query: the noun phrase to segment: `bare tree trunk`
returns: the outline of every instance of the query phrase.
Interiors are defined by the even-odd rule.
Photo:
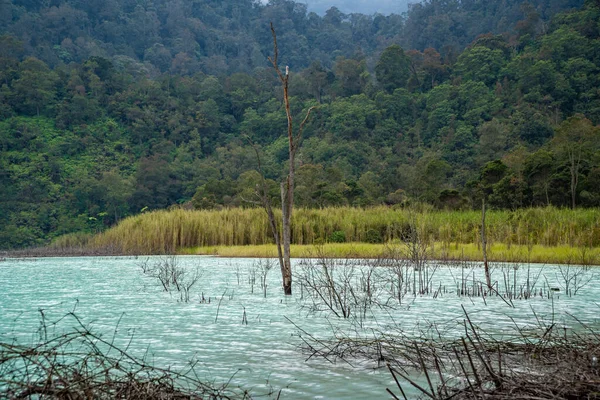
[[[572,205],[572,209],[575,209],[576,207],[576,185],[577,187],[576,181],[574,176],[572,176],[571,183],[571,195]]]
[[[486,227],[485,220],[486,214],[485,195],[482,199],[482,213],[481,232],[481,236],[483,256],[484,270],[487,285],[490,290],[492,286],[491,283],[491,279],[489,269],[487,255],[487,248]]]
[[[270,203],[266,203],[268,204],[265,206],[270,224],[274,239],[277,249],[279,262],[282,273],[282,277],[284,274],[285,267],[282,251],[281,241],[274,214],[271,207]]]
[[[284,294],[287,295],[292,295],[291,281],[292,283],[291,268],[291,217],[290,219],[292,210],[289,200],[290,189],[289,182],[289,175],[287,181],[281,183],[282,211],[282,224],[283,258],[283,262],[281,266]]]
[[[303,128],[307,121],[314,107],[310,107],[296,134],[294,136],[293,123],[293,119],[291,113],[288,90],[289,86],[289,68],[286,66],[284,75],[281,71],[278,64],[278,50],[276,34],[273,24],[271,22],[271,30],[273,38],[274,48],[274,56],[269,58],[282,85],[284,102],[288,127],[287,132],[289,147],[289,172],[286,179],[281,185],[282,213],[282,238],[283,252],[282,275],[284,295],[292,295],[292,283],[291,260],[290,250],[291,244],[291,220],[293,211],[294,193],[295,163],[295,157],[297,149],[301,141]]]
[[[578,180],[578,176],[576,167],[574,162],[573,161],[570,169],[571,179],[571,191],[572,209],[576,209],[576,196]]]
[[[282,275],[285,276],[285,267],[280,236],[279,231],[274,213],[272,209],[271,202],[269,196],[267,183],[262,168],[259,152],[252,141],[248,136],[248,140],[256,153],[258,168],[261,179],[261,184],[259,189],[257,186],[257,192],[263,207],[267,215],[278,254],[278,258]],[[291,268],[290,270],[290,276],[291,274]]]
[[[582,152],[580,147],[576,149],[570,149],[568,156],[569,156],[571,181],[571,191],[572,209],[576,209],[576,196],[578,183],[580,164],[581,164]]]

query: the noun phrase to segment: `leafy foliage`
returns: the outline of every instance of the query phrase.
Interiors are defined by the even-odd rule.
[[[285,114],[275,75],[265,62],[272,45],[267,23],[271,20],[285,28],[277,31],[283,61],[290,66],[291,114],[302,117],[310,106],[319,105],[304,128],[305,138],[298,154],[296,205],[312,208],[352,205],[362,207],[385,204],[395,207],[421,202],[453,210],[477,206],[478,191],[492,166],[503,166],[501,176],[484,184],[492,207],[512,209],[531,206],[600,206],[600,30],[600,8],[592,1],[575,10],[548,18],[559,10],[557,4],[538,1],[521,8],[517,1],[463,2],[426,2],[412,6],[404,16],[346,15],[332,8],[322,18],[291,1],[251,2],[175,1],[157,0],[140,4],[129,2],[5,2],[0,5],[0,235],[0,247],[11,248],[38,245],[70,232],[98,232],[138,212],[173,207],[199,208],[254,207],[256,185],[260,182],[256,154],[257,149],[272,200],[279,201],[278,183],[286,171]],[[368,240],[378,242],[383,235],[375,229]],[[582,5],[575,1],[562,3],[560,8]]]

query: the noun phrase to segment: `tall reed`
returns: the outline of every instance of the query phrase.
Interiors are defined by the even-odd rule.
[[[119,248],[125,253],[169,253],[181,248],[214,246],[253,245],[272,243],[272,238],[265,212],[261,209],[234,208],[214,211],[203,210],[193,211],[179,209],[168,211],[156,211],[127,218],[111,229],[88,240],[91,248],[112,246]],[[449,248],[454,244],[478,244],[480,235],[480,213],[476,211],[457,211],[449,212],[424,209],[413,210],[382,207],[366,208],[339,207],[319,209],[299,209],[294,213],[292,239],[295,244],[328,243],[335,232],[343,232],[346,242],[378,242],[403,241],[415,228],[425,241],[441,243]],[[525,209],[513,211],[490,211],[487,217],[488,240],[489,244],[523,245],[595,247],[600,246],[600,209],[560,209],[549,207]]]

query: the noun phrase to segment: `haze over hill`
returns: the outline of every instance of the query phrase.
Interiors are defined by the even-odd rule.
[[[117,65],[140,70],[155,69],[152,74],[174,70],[182,74],[193,74],[199,71],[213,75],[247,72],[268,65],[265,60],[273,49],[268,27],[272,21],[278,30],[280,50],[286,62],[294,71],[306,67],[316,60],[330,69],[337,58],[376,57],[390,44],[398,44],[405,50],[434,48],[444,56],[454,56],[481,34],[514,34],[517,22],[523,21],[522,27],[538,34],[551,16],[562,10],[580,6],[584,0],[532,0],[526,3],[518,0],[490,1],[483,2],[472,0],[442,2],[435,0],[416,2],[405,15],[374,15],[375,11],[387,12],[395,6],[405,9],[408,0],[375,0],[368,3],[364,0],[308,0],[300,4],[290,0],[198,0],[192,1],[170,0],[150,0],[142,3],[131,0],[68,0],[38,1],[13,0],[0,2],[0,35],[7,34],[19,40],[23,46],[19,56],[33,56],[54,67],[63,63],[80,62],[94,56],[112,59]],[[308,11],[308,7],[330,12],[322,17]],[[371,14],[350,13],[360,9]],[[331,8],[331,4],[339,4],[340,9]]]
[[[408,8],[408,2],[413,3],[418,2],[415,0],[303,0],[302,2],[307,4],[309,11],[313,11],[321,15],[325,14],[326,11],[333,6],[337,7],[341,12],[346,14],[355,13],[360,13],[370,15],[376,13],[387,15],[392,13],[399,14],[404,13]]]

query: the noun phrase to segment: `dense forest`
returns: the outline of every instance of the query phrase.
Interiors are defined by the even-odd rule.
[[[277,182],[284,173],[287,156],[286,118],[278,79],[266,59],[274,50],[268,23],[275,23],[282,65],[291,66],[290,90],[293,113],[300,118],[308,107],[318,106],[305,127],[296,180],[296,204],[303,207],[389,205],[394,207],[422,201],[443,209],[466,209],[479,206],[480,196],[486,196],[491,207],[504,210],[531,206],[600,207],[600,8],[596,2],[537,0],[526,3],[509,0],[474,1],[430,0],[411,6],[405,15],[346,15],[332,7],[322,17],[291,1],[273,0],[266,4],[243,0],[150,0],[144,1],[0,0],[0,249],[39,245],[67,232],[99,232],[128,215],[176,206],[207,209],[236,206],[253,207],[255,185],[259,182],[258,157],[277,202]]]

